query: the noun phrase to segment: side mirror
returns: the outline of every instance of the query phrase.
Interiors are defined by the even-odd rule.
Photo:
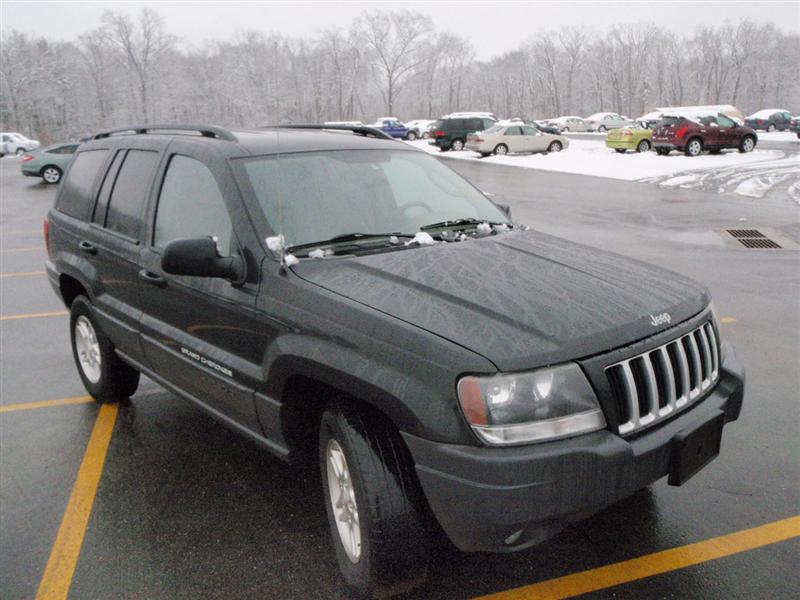
[[[167,244],[162,257],[161,264],[164,271],[171,274],[178,275],[204,277],[216,277],[229,279],[235,282],[240,282],[244,280],[245,273],[244,262],[240,256],[220,257],[217,251],[217,242],[210,237],[194,238],[175,240]]]

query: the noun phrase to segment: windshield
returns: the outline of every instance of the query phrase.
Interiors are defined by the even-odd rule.
[[[352,233],[393,233],[413,235],[426,225],[450,220],[467,219],[497,223],[510,223],[505,215],[490,201],[463,178],[437,160],[421,152],[404,150],[344,150],[290,154],[247,159],[244,169],[271,229],[277,234],[283,234],[289,247],[328,240],[335,237]]]

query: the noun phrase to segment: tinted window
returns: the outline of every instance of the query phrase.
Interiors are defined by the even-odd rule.
[[[79,153],[73,161],[63,184],[56,209],[70,216],[82,219],[87,218],[91,202],[90,194],[92,186],[108,154],[108,150],[92,150]]]
[[[474,118],[476,119],[466,119],[466,129],[470,131],[481,130],[483,129],[483,125],[480,119]]]
[[[125,157],[125,150],[121,150],[117,152],[105,174],[96,202],[92,222],[104,226],[106,219],[106,214],[109,198],[115,182],[120,162]]]
[[[505,132],[505,135],[522,135],[521,128],[517,126],[511,126],[513,127],[508,127]]]
[[[112,190],[107,210],[105,226],[109,229],[136,240],[141,229],[141,215],[151,181],[159,156],[157,152],[137,150],[129,150],[123,161]]]
[[[535,135],[537,134],[537,130],[531,127],[525,126],[527,127],[522,127],[523,134],[526,135]]]
[[[77,150],[78,145],[66,145],[64,146],[58,147],[50,151],[53,153],[62,154],[72,154]]]
[[[232,224],[217,183],[209,169],[198,160],[175,154],[171,160],[161,188],[155,224],[154,245],[163,248],[168,242],[176,239],[211,236],[216,237],[220,255],[230,255],[230,242],[232,231]]]

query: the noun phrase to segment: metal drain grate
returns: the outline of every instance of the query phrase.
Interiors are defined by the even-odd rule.
[[[783,247],[768,237],[757,229],[729,229],[725,230],[742,245],[747,248],[756,249],[779,249]]]
[[[767,238],[764,234],[759,231],[755,229],[728,229],[728,233],[735,238]]]
[[[771,239],[765,238],[737,238],[738,241],[744,246],[748,248],[759,249],[779,249],[782,247]]]

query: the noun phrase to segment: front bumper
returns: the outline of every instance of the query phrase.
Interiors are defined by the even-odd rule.
[[[666,476],[669,470],[672,441],[678,433],[707,421],[722,412],[726,423],[738,419],[744,392],[744,372],[732,349],[728,345],[719,382],[707,397],[660,426],[629,439],[605,430],[568,439],[519,447],[495,448],[435,443],[407,434],[403,436],[414,459],[419,480],[432,512],[453,543],[463,551],[505,552],[523,549],[547,539],[570,523],[584,518]],[[521,534],[509,544],[503,541],[521,530]]]

